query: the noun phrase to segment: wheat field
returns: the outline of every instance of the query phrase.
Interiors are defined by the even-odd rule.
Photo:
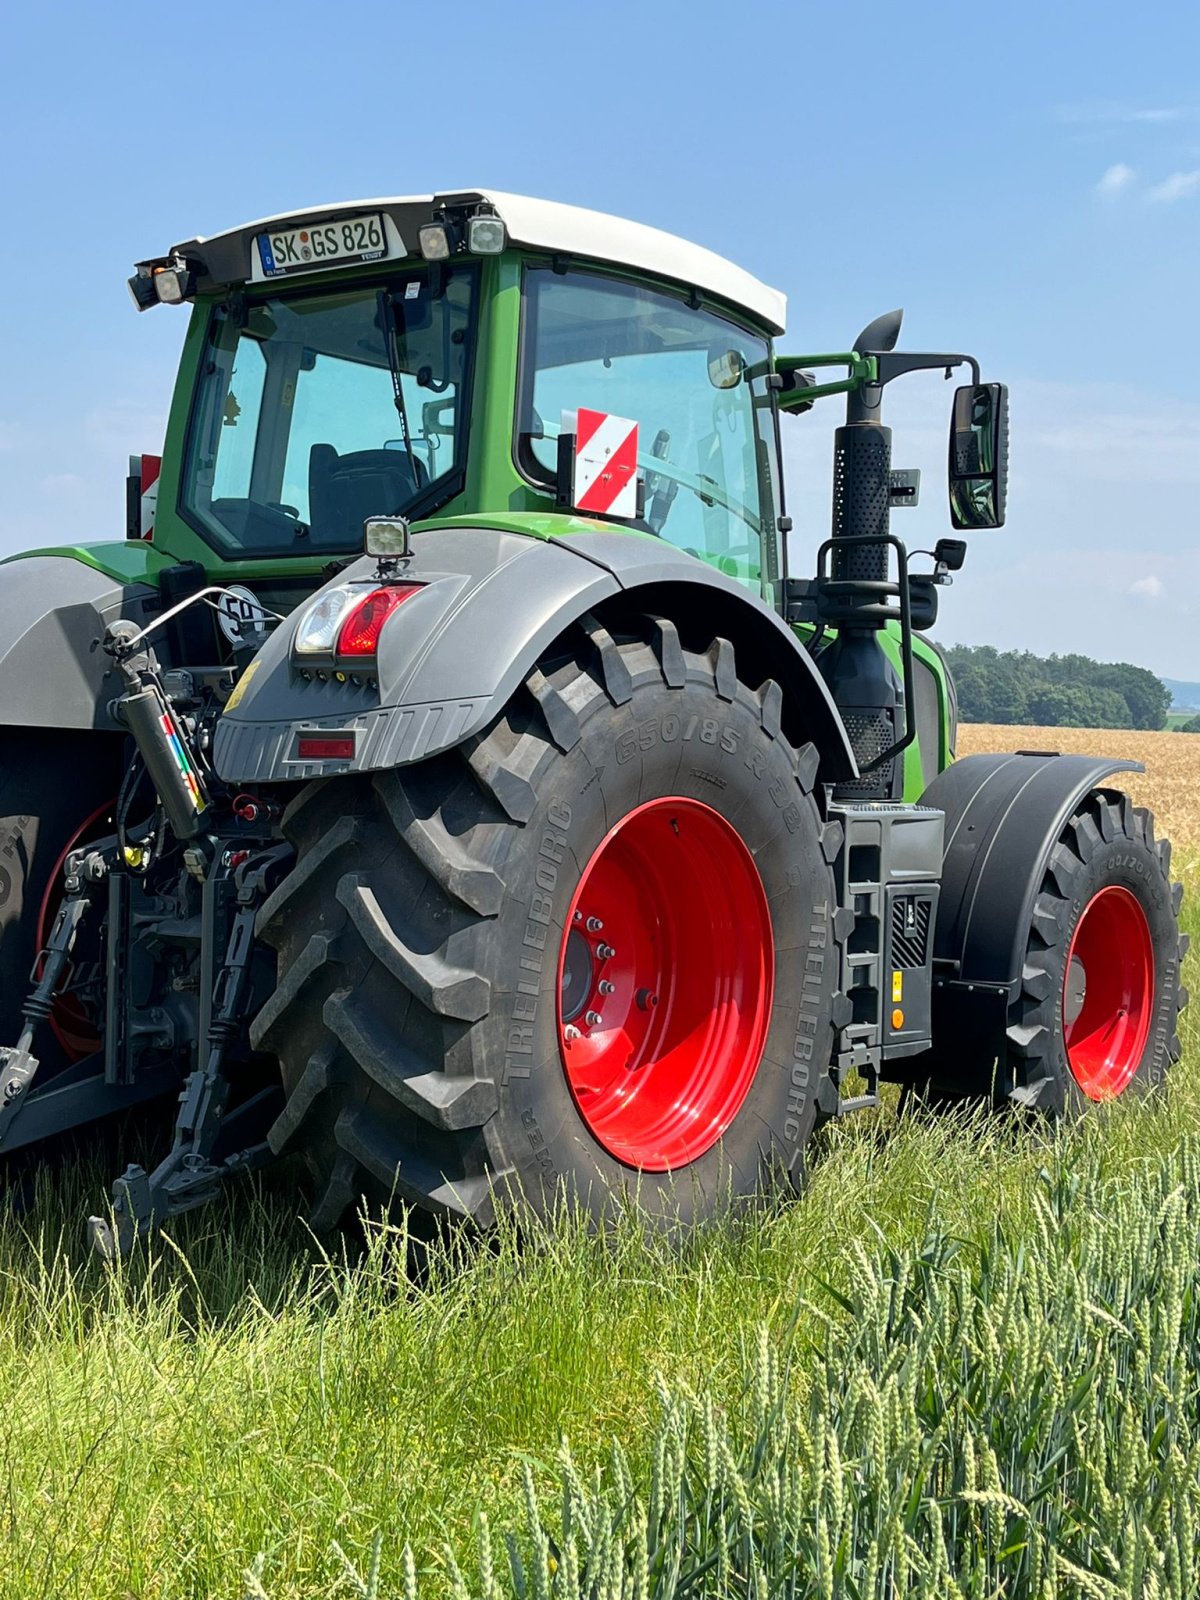
[[[959,731],[958,754],[962,756],[998,750],[1029,750],[1100,755],[1143,763],[1146,773],[1126,773],[1111,781],[1129,792],[1138,804],[1150,807],[1157,817],[1159,833],[1166,832],[1191,860],[1200,854],[1200,735],[1128,730],[1059,728],[964,724]]]
[[[402,1227],[371,1226],[364,1252],[329,1259],[306,1232],[297,1173],[284,1165],[177,1223],[126,1268],[110,1272],[83,1254],[82,1216],[100,1205],[118,1157],[108,1149],[10,1183],[0,1207],[0,1600],[751,1600],[1185,1600],[1200,1593],[1200,1063],[1195,1019],[1184,1016],[1184,1059],[1149,1101],[1122,1101],[1060,1128],[900,1114],[895,1100],[825,1128],[815,1143],[806,1193],[683,1240],[647,1237],[631,1217],[603,1240],[568,1218],[549,1234],[505,1234],[486,1251],[453,1241],[413,1273]],[[1173,837],[1187,929],[1200,933],[1200,736],[964,727],[960,750],[1063,748],[1144,760],[1128,787]]]

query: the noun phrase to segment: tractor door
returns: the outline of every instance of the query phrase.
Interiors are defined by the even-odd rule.
[[[583,407],[638,423],[638,469],[644,485],[643,515],[637,525],[759,592],[776,577],[775,533],[777,464],[768,390],[747,378],[748,370],[767,370],[768,340],[711,307],[695,305],[686,295],[596,271],[559,271],[531,264],[525,272],[523,362],[519,414],[519,462],[526,477],[541,487],[554,483],[563,416]]]

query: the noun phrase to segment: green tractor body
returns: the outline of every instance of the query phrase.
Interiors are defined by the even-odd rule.
[[[910,370],[970,368],[955,396],[948,446],[951,514],[960,531],[1003,524],[1007,395],[965,354],[897,352],[898,314],[871,324],[842,355],[782,356],[784,298],[712,253],[637,224],[516,196],[475,192],[324,208],[186,242],[139,266],[130,286],[138,307],[192,306],[162,458],[133,458],[126,540],[26,553],[4,565],[0,710],[0,1155],[166,1092],[182,1094],[174,1145],[153,1173],[130,1168],[114,1189],[116,1232],[96,1221],[99,1246],[119,1250],[162,1218],[206,1200],[230,1174],[298,1149],[317,1178],[316,1221],[331,1225],[366,1195],[486,1224],[500,1202],[545,1209],[564,1192],[600,1211],[632,1180],[652,1214],[698,1213],[798,1174],[815,1123],[877,1099],[880,1080],[1061,1110],[1157,1077],[1175,1049],[1179,947],[1168,851],[1109,781],[1113,763],[1035,755],[954,759],[954,686],[927,633],[965,544],[942,540],[929,571],[913,573],[888,513],[915,500],[915,474],[893,473],[881,406],[886,385]],[[834,527],[802,579],[784,495],[780,422],[831,393],[848,397],[834,442]]]

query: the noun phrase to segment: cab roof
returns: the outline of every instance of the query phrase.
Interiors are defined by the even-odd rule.
[[[261,279],[255,240],[263,232],[310,223],[316,225],[350,215],[378,212],[390,219],[400,242],[395,258],[418,256],[417,229],[435,220],[443,208],[490,206],[505,224],[511,245],[615,264],[667,279],[717,298],[745,312],[775,333],[784,331],[787,298],[718,254],[662,230],[585,208],[482,188],[429,195],[362,200],[309,208],[253,222],[214,236],[193,238],[174,246],[171,254],[182,256],[199,269],[199,290]]]

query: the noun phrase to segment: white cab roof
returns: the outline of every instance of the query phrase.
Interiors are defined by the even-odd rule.
[[[414,220],[427,219],[440,205],[489,201],[506,225],[512,244],[613,263],[677,281],[740,307],[777,333],[785,329],[786,297],[718,254],[659,229],[581,207],[486,189],[450,191],[431,195],[362,200],[309,208],[262,220],[208,239],[198,238],[175,248],[182,250],[210,248],[290,222],[331,218],[339,214],[384,211],[397,222],[409,254],[416,252]]]

